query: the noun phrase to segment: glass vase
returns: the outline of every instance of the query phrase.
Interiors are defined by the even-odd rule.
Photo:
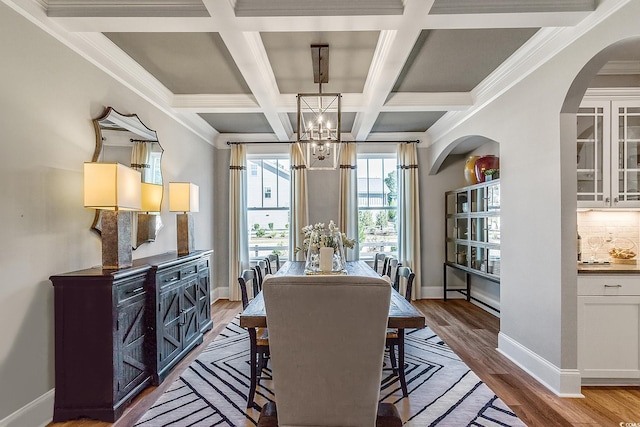
[[[346,274],[346,265],[341,234],[338,230],[330,230],[328,231],[313,231],[310,236],[305,266],[305,274]]]

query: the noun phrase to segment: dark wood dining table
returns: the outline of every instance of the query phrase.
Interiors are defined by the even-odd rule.
[[[391,301],[390,300],[388,327],[393,328],[405,329],[408,328],[425,328],[425,318],[423,314],[412,305],[398,292],[392,288]],[[264,302],[261,291],[249,304],[240,316],[240,326],[246,328],[258,328],[267,326],[267,320]],[[380,277],[365,261],[352,261],[347,263],[347,275],[361,276]],[[287,261],[275,275],[278,276],[305,276],[304,269],[305,263],[301,261]]]

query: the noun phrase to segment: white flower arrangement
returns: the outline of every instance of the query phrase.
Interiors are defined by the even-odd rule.
[[[347,237],[345,233],[341,232],[335,224],[333,220],[330,220],[328,227],[328,231],[325,223],[318,223],[311,225],[307,225],[300,230],[304,233],[303,248],[297,247],[293,250],[297,253],[302,250],[306,253],[311,245],[315,246],[316,248],[325,247],[333,247],[337,252],[338,248],[338,241],[333,236],[334,233],[340,233],[343,246],[350,249],[354,248],[356,241]]]

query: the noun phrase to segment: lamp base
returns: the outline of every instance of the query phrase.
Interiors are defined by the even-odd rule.
[[[192,215],[188,213],[181,214],[177,214],[177,249],[178,255],[186,255],[195,251],[194,238],[194,224]]]
[[[131,229],[132,225],[131,218],[131,212],[127,211],[116,211],[104,210],[102,213],[102,265],[103,269],[114,269],[127,268],[132,266],[132,256]]]
[[[139,245],[146,242],[155,241],[157,232],[157,227],[158,215],[154,215],[146,213],[137,213],[137,245]]]

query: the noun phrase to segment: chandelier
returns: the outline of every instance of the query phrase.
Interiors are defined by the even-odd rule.
[[[314,74],[314,82],[319,85],[319,93],[301,93],[297,95],[297,143],[307,169],[325,170],[336,169],[339,164],[339,160],[341,141],[341,93],[322,93],[322,83],[328,83],[328,45],[311,45]]]

